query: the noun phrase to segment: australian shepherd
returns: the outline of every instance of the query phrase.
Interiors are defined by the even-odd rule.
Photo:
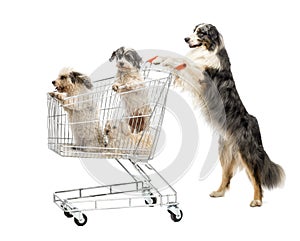
[[[270,189],[279,186],[284,183],[285,175],[282,167],[272,162],[264,149],[258,123],[256,118],[248,113],[238,94],[232,74],[230,61],[226,50],[224,44],[222,36],[214,26],[210,24],[199,24],[194,29],[192,34],[184,39],[191,49],[186,58],[182,59],[169,58],[160,56],[153,61],[154,64],[160,64],[171,67],[177,66],[180,62],[185,64],[186,68],[178,72],[178,77],[175,82],[184,89],[192,93],[197,106],[201,106],[204,115],[207,120],[219,134],[219,157],[222,168],[222,181],[218,189],[210,194],[211,197],[223,197],[227,189],[229,189],[230,181],[238,167],[244,167],[251,182],[254,188],[254,197],[250,204],[251,207],[258,207],[262,205],[263,187]]]

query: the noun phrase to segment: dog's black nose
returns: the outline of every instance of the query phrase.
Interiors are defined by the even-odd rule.
[[[124,66],[124,62],[119,62],[119,63],[121,67]]]
[[[55,81],[52,81],[52,84],[55,85]]]
[[[191,38],[188,37],[184,38],[185,42],[187,42],[187,43],[191,40],[189,39]]]

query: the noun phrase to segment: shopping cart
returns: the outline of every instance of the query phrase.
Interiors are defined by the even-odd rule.
[[[128,175],[131,181],[122,183],[54,192],[53,197],[54,202],[64,213],[67,218],[73,217],[76,224],[82,227],[88,221],[85,212],[94,210],[141,207],[165,206],[170,214],[173,221],[177,222],[182,219],[183,213],[178,207],[177,194],[173,188],[149,162],[154,156],[162,125],[169,88],[174,78],[172,71],[156,67],[151,64],[152,58],[142,67],[141,72],[144,78],[143,85],[129,92],[117,93],[111,89],[116,78],[112,77],[94,81],[94,91],[87,94],[69,97],[63,104],[48,94],[48,148],[64,157],[92,158],[103,159],[113,159]],[[124,110],[124,95],[137,93],[146,97],[142,107],[148,106],[144,113],[129,113]],[[153,173],[167,189],[160,190],[152,181],[149,173]],[[79,131],[82,138],[91,137],[95,139],[87,145],[76,140]],[[82,118],[72,120],[66,110],[70,108],[79,113]],[[127,130],[129,123],[140,126],[143,121],[144,128],[140,131],[136,128]],[[185,66],[178,66],[178,70]],[[136,107],[141,109],[141,105]]]

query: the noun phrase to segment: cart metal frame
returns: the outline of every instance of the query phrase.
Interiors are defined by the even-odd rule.
[[[128,175],[131,181],[123,183],[119,183],[92,187],[74,189],[54,192],[53,197],[53,202],[64,212],[65,216],[69,218],[74,217],[74,221],[79,226],[86,225],[87,219],[85,212],[97,210],[143,207],[165,206],[170,214],[173,221],[177,222],[181,220],[184,215],[178,206],[177,193],[174,189],[168,182],[148,161],[153,158],[160,131],[166,104],[167,95],[169,87],[173,79],[173,75],[170,71],[154,68],[148,62],[143,68],[142,72],[146,80],[150,78],[153,73],[162,73],[167,77],[154,79],[161,82],[165,81],[162,92],[158,98],[163,94],[160,104],[163,108],[157,113],[161,116],[156,121],[155,132],[153,132],[155,136],[152,150],[146,155],[138,151],[137,148],[129,153],[121,153],[109,155],[107,153],[101,156],[101,149],[98,153],[93,152],[77,151],[72,144],[72,134],[69,133],[69,127],[67,123],[67,116],[63,109],[62,105],[48,95],[48,144],[49,148],[62,156],[90,158],[113,158]],[[167,188],[162,191],[157,188],[153,183],[150,177],[150,172],[154,173]],[[104,85],[100,83],[100,87],[95,94],[99,99],[99,93],[104,90]],[[114,77],[103,79],[111,84]],[[110,86],[106,82],[105,87]],[[152,119],[153,111],[150,117]],[[136,172],[131,171],[130,168]],[[155,109],[157,106],[152,107]]]

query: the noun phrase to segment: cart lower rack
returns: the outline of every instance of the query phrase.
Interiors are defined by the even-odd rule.
[[[131,160],[128,161],[133,165],[143,178],[139,180],[135,177],[134,177],[132,182],[107,185],[93,187],[83,188],[55,192],[53,195],[53,202],[64,212],[65,216],[69,218],[74,217],[74,220],[77,225],[82,226],[87,222],[87,217],[84,213],[88,211],[110,209],[142,207],[166,206],[171,218],[175,222],[182,220],[182,211],[179,209],[177,199],[177,193],[154,168],[150,164],[142,163],[135,163]],[[168,190],[160,191],[155,188],[151,183],[151,179],[146,173],[147,169],[154,171],[161,179],[164,182],[169,186]],[[128,171],[122,163],[118,160],[115,161],[119,162],[124,168],[124,170]]]
[[[127,182],[84,188],[79,188],[70,190],[58,191],[53,194],[53,201],[64,213],[67,218],[74,217],[75,223],[79,226],[85,225],[87,221],[86,212],[96,210],[126,208],[164,206],[170,214],[173,221],[178,223],[182,218],[183,214],[178,205],[176,192],[172,187],[149,162],[154,156],[162,124],[169,87],[173,79],[173,75],[170,71],[154,68],[148,63],[142,69],[141,74],[144,79],[143,85],[130,91],[121,94],[111,90],[115,78],[108,78],[94,82],[95,90],[87,94],[69,97],[63,102],[48,95],[48,148],[62,156],[84,158],[113,159],[128,175],[131,181]],[[143,96],[143,103],[138,103],[131,108],[140,110],[132,114],[128,113],[128,107],[124,106],[132,96]],[[153,183],[150,177],[150,172],[154,173],[167,188],[161,192]],[[132,127],[132,123],[136,124],[130,132],[126,129]],[[79,142],[78,135],[81,138]],[[140,128],[137,132],[136,128]]]

